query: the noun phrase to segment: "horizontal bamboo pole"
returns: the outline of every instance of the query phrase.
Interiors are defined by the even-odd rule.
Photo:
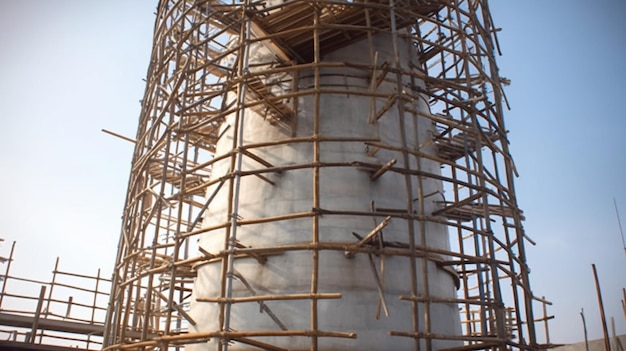
[[[430,297],[428,298],[424,296],[400,296],[399,299],[403,301],[427,302],[436,303],[460,303],[473,305],[492,306],[496,306],[500,305],[497,302],[490,298],[486,300],[482,299],[472,299],[450,298],[446,298]]]
[[[424,339],[452,340],[467,341],[477,341],[494,342],[502,344],[509,344],[510,341],[507,339],[500,339],[496,337],[486,336],[473,336],[461,335],[439,334],[435,333],[413,332],[391,331],[390,330],[389,335],[393,336],[397,336],[413,338]]]
[[[297,330],[277,331],[270,330],[266,331],[232,331],[228,332],[224,331],[189,333],[184,333],[176,335],[168,335],[154,338],[150,340],[133,343],[112,345],[103,349],[103,351],[108,351],[120,349],[123,350],[131,350],[146,347],[155,347],[165,343],[183,343],[187,342],[192,343],[209,340],[213,338],[232,340],[243,337],[270,337],[293,336],[347,338],[355,339],[358,334],[347,332],[331,332],[316,330]]]
[[[295,294],[273,295],[259,295],[243,297],[223,298],[197,297],[196,300],[200,302],[227,303],[239,303],[263,301],[290,300],[320,299],[340,299],[343,295],[339,293],[309,293],[307,294]]]

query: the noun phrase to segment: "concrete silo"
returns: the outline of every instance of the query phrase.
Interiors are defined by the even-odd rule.
[[[533,306],[523,245],[522,215],[515,202],[511,165],[502,116],[502,93],[493,55],[495,38],[487,2],[393,1],[169,1],[159,3],[155,28],[155,42],[138,133],[105,342],[112,349],[185,346],[191,349],[346,350],[449,350],[500,347],[534,348]]]

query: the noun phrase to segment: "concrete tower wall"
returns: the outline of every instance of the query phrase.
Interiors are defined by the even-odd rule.
[[[341,250],[320,251],[318,291],[322,293],[341,293],[341,299],[321,299],[318,303],[318,331],[356,332],[358,339],[319,338],[319,350],[383,350],[413,348],[412,339],[388,336],[390,330],[409,330],[413,322],[410,302],[402,301],[398,297],[411,295],[410,258],[401,256],[384,257],[383,291],[391,316],[376,318],[379,294],[368,254],[361,253],[349,260]],[[322,141],[319,146],[320,163],[337,165],[320,168],[319,176],[320,208],[336,212],[369,213],[373,202],[377,208],[407,210],[407,196],[417,200],[418,178],[411,176],[413,194],[408,194],[403,174],[391,170],[372,182],[372,172],[353,165],[361,163],[382,165],[396,158],[398,168],[406,167],[399,151],[381,150],[371,157],[362,141]],[[242,176],[237,212],[241,221],[310,212],[313,206],[314,146],[310,140],[279,145],[253,148],[248,151],[277,167],[303,165],[297,169],[264,174],[274,185],[253,175]],[[349,93],[370,88],[369,77],[360,70],[343,67],[320,67],[320,87],[342,90],[346,93],[322,93],[319,102],[319,135],[323,138],[379,139],[381,143],[402,147],[399,112],[394,104],[376,123],[369,123],[372,97]],[[311,290],[313,260],[310,250],[289,250],[268,257],[264,265],[252,257],[237,258],[233,266],[236,277],[232,285],[232,296],[308,294]],[[236,238],[243,245],[256,248],[304,244],[312,242],[313,218],[304,217],[237,226]],[[221,295],[222,260],[198,266],[191,311],[199,332],[220,330],[219,307],[217,303],[193,301],[198,298],[217,298]],[[384,217],[343,214],[329,214],[319,217],[319,243],[356,243],[353,232],[365,237]],[[230,328],[238,331],[261,330],[280,330],[278,323],[254,301],[231,305]],[[243,121],[243,146],[291,138],[292,131],[270,123],[251,109],[247,109]],[[288,330],[311,330],[310,299],[263,302]],[[460,334],[460,323],[456,304],[433,304],[431,308],[431,333]],[[428,261],[429,293],[431,297],[454,298],[456,288],[454,275]],[[432,137],[433,125],[431,121],[406,113],[403,120],[407,147],[414,149]],[[367,65],[371,61],[368,40],[363,40],[324,56],[322,62],[348,63]],[[315,98],[311,95],[298,98],[294,137],[311,137],[314,133]],[[408,226],[413,226],[416,244],[422,242],[419,222],[394,217],[383,231],[385,242],[408,243]],[[229,221],[230,193],[222,188],[211,204],[204,219],[204,227],[212,227]],[[427,245],[436,249],[449,250],[447,227],[427,221],[424,225]],[[235,135],[236,114],[231,114],[222,127],[223,135],[217,144],[216,158],[232,151]],[[199,238],[199,245],[208,252],[218,252],[227,246],[225,228],[210,231]],[[395,62],[391,35],[380,34],[373,37],[373,46],[380,62]],[[311,343],[306,336],[286,338],[260,338],[266,342],[290,349],[304,349]],[[411,158],[407,169],[418,169],[438,175],[440,165],[433,161]],[[399,41],[401,64],[405,69],[416,56],[409,42]],[[304,69],[298,73],[298,90],[314,87],[314,70]],[[389,73],[376,92],[390,95],[397,91],[396,74]],[[231,159],[226,158],[213,165],[212,178],[217,179],[231,172]],[[429,178],[420,184],[425,194],[442,193],[442,184]],[[251,51],[250,66],[267,56],[267,49],[256,44]],[[264,168],[255,159],[244,156],[242,171]],[[431,196],[425,203],[424,213],[434,212],[439,197]],[[422,98],[411,103],[415,110],[428,111],[428,106]],[[403,89],[410,89],[411,77],[403,76]],[[439,347],[458,344],[448,341],[434,343]],[[424,295],[424,285],[418,284],[417,295]],[[418,259],[416,275],[424,274]],[[375,103],[380,110],[385,102],[379,98]],[[213,194],[218,184],[208,188],[207,194]],[[433,146],[421,149],[435,154]],[[374,256],[377,268],[382,258]],[[413,82],[422,88],[423,82]]]

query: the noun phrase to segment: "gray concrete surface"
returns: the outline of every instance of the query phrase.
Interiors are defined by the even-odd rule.
[[[319,350],[388,350],[413,349],[413,339],[389,336],[389,330],[412,332],[411,303],[398,298],[403,295],[411,295],[410,258],[397,256],[385,258],[384,292],[390,311],[390,317],[375,318],[379,296],[367,254],[359,254],[348,260],[341,251],[321,251],[320,256],[319,293],[342,293],[342,299],[318,301],[318,329],[324,331],[355,332],[358,339],[319,338]],[[407,196],[418,198],[418,178],[412,177],[413,194],[407,194],[404,175],[388,171],[376,181],[369,180],[371,173],[354,167],[327,167],[320,170],[320,207],[328,210],[369,212],[372,200],[378,207],[406,209]],[[313,168],[305,168],[277,174],[266,174],[276,185],[270,184],[254,176],[243,177],[237,214],[243,221],[310,211],[313,206]],[[368,122],[371,97],[350,94],[322,94],[320,104],[320,134],[325,137],[348,137],[379,138],[385,144],[400,146],[398,110],[393,106],[375,125]],[[303,250],[269,257],[267,264],[261,265],[253,258],[236,259],[234,268],[253,288],[257,295],[276,295],[310,293],[311,289],[312,251]],[[312,242],[312,218],[307,217],[237,227],[237,238],[244,246],[268,247]],[[397,158],[397,167],[403,167],[402,155],[396,151],[382,150],[374,156],[368,156],[363,142],[322,142],[320,148],[320,162],[361,162],[382,164]],[[365,236],[375,226],[372,217],[341,215],[324,215],[319,218],[319,241],[324,242],[355,242],[352,231]],[[275,166],[310,164],[313,160],[313,143],[294,143],[251,150],[255,154]],[[230,328],[238,331],[281,330],[267,313],[262,313],[257,302],[233,304],[231,312]],[[311,300],[285,300],[265,302],[273,313],[290,330],[311,330]],[[289,138],[291,132],[270,123],[249,108],[244,116],[244,144],[250,144]],[[369,81],[363,72],[344,68],[322,68],[321,86],[345,89],[368,89]],[[221,261],[199,266],[193,297],[219,297],[223,269]],[[431,304],[431,332],[439,334],[460,334],[460,324],[456,304]],[[430,296],[453,299],[456,295],[454,278],[430,261],[427,268]],[[193,301],[190,313],[198,323],[191,331],[219,331],[219,304]],[[408,147],[415,147],[431,137],[432,122],[406,114],[405,123]],[[228,186],[223,186],[204,217],[205,228],[229,221]],[[368,41],[364,40],[325,56],[324,61],[369,63]],[[312,136],[313,132],[314,97],[308,96],[298,100],[296,137]],[[416,244],[421,240],[419,223],[395,218],[384,231],[385,241],[408,242],[408,226],[414,226]],[[449,249],[447,228],[441,224],[425,223],[426,243],[433,248]],[[226,247],[226,230],[219,229],[203,234],[198,244],[208,252],[219,252]],[[290,337],[263,337],[258,340],[290,349],[308,349],[310,337],[294,336]],[[391,36],[379,34],[373,37],[380,61],[393,62]],[[217,156],[232,150],[235,116],[229,116],[223,127],[230,125],[217,145]],[[409,166],[414,170],[418,161],[422,170],[438,174],[440,166],[437,162],[413,159]],[[216,179],[230,172],[230,160],[226,159],[213,166],[212,177]],[[423,195],[442,191],[440,182],[422,178]],[[300,90],[313,86],[313,71],[300,72],[299,81]],[[233,296],[251,296],[251,291],[236,278],[233,282]],[[401,42],[402,66],[408,67],[408,57],[415,57],[409,42]],[[425,201],[425,214],[436,210],[441,197],[431,196]],[[377,92],[395,93],[396,82],[384,81]],[[263,168],[257,161],[244,157],[243,170]],[[418,295],[424,292],[422,268],[417,260]],[[433,349],[459,345],[457,341],[436,341]],[[413,108],[428,112],[426,101],[418,100],[413,103]],[[261,60],[267,53],[258,46],[251,60]],[[202,349],[215,349],[217,340],[192,347]],[[246,349],[242,344],[233,344],[232,350]],[[425,325],[421,304],[419,325]],[[377,102],[378,110],[385,104],[380,98]],[[436,152],[431,146],[421,151]],[[215,190],[214,186],[208,189],[209,194]],[[377,267],[381,258],[375,257]]]

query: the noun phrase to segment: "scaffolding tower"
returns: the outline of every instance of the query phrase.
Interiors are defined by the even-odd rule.
[[[410,259],[409,286],[428,286],[428,276],[415,271],[416,262],[432,262],[454,275],[458,289],[456,298],[443,299],[430,295],[428,289],[411,289],[399,298],[413,311],[413,323],[402,330],[389,330],[390,337],[414,339],[414,350],[432,350],[434,340],[455,340],[460,345],[446,350],[506,349],[533,350],[541,347],[535,326],[549,317],[535,318],[532,305],[548,302],[532,294],[524,244],[533,243],[525,233],[514,189],[515,166],[510,154],[503,114],[506,100],[495,58],[499,47],[487,0],[286,0],[282,1],[222,0],[161,0],[157,8],[153,47],[135,146],[104,334],[104,350],[162,349],[177,348],[219,339],[222,350],[231,347],[272,350],[287,349],[264,341],[266,337],[309,337],[311,350],[323,350],[317,345],[320,338],[359,338],[348,330],[320,330],[317,325],[318,301],[342,296],[322,293],[318,288],[320,252],[341,251],[347,257],[369,254],[373,280],[382,292],[385,288],[384,261],[394,256]],[[368,97],[367,122],[375,126],[392,109],[402,118],[427,118],[433,127],[428,139],[416,148],[377,137],[327,136],[316,127],[306,136],[298,132],[300,104],[305,97],[317,104],[325,94]],[[367,173],[372,182],[389,173],[400,174],[418,187],[404,208],[385,208],[369,202],[366,210],[347,213],[319,206],[320,170],[349,167]],[[252,259],[262,266],[270,257],[292,251],[309,251],[313,264],[309,293],[298,295],[262,295],[249,288],[249,297],[232,297],[232,279],[247,283],[232,267],[232,261]],[[232,236],[236,228],[305,218],[315,223],[323,216],[359,216],[372,224],[372,231],[343,242],[326,241],[313,224],[309,241],[297,244],[253,246]],[[242,217],[238,215],[239,182],[252,176],[272,185],[287,173],[306,169],[314,195],[308,211],[265,217]],[[277,322],[276,330],[236,330],[229,327],[229,308],[239,303],[257,302],[261,313],[273,314],[267,300],[304,299],[311,302],[309,328],[294,330]],[[220,296],[211,301],[220,306],[220,330],[197,331],[189,308],[198,267],[208,264],[221,265]],[[385,242],[381,233],[390,221],[446,225],[451,243],[449,250],[434,249],[412,236],[401,242]],[[378,162],[324,162],[317,152],[329,142],[360,146],[367,157],[395,154],[397,158],[382,159]],[[269,142],[246,144],[237,139],[247,124],[238,122],[250,110],[284,135]],[[433,333],[428,314],[432,306],[445,303],[458,305],[462,332],[455,334]],[[382,59],[372,42],[378,34],[388,35],[395,41],[409,41],[415,52],[408,68],[398,64],[400,58]],[[308,163],[285,164],[259,156],[272,146],[306,144],[314,150]],[[325,60],[335,51],[360,41],[368,45],[367,63]],[[351,78],[366,81],[365,87],[320,85],[320,77],[326,69],[345,70]],[[217,193],[226,192],[230,208],[220,224],[202,225]],[[223,249],[210,253],[197,243],[200,236],[217,231],[225,233]],[[428,194],[418,186],[426,179],[435,179],[443,184],[443,191]],[[234,136],[232,151],[216,154],[216,144],[228,133]],[[227,173],[212,176],[213,165],[226,159],[232,166]],[[411,159],[438,163],[442,172],[427,172]],[[316,106],[307,116],[316,126],[323,117]],[[267,54],[250,62],[250,51],[263,47]],[[436,210],[426,211],[425,201],[436,201]],[[426,102],[426,111],[414,108],[416,101]],[[235,116],[235,123],[225,123],[228,116]],[[308,84],[298,82],[306,75]]]

